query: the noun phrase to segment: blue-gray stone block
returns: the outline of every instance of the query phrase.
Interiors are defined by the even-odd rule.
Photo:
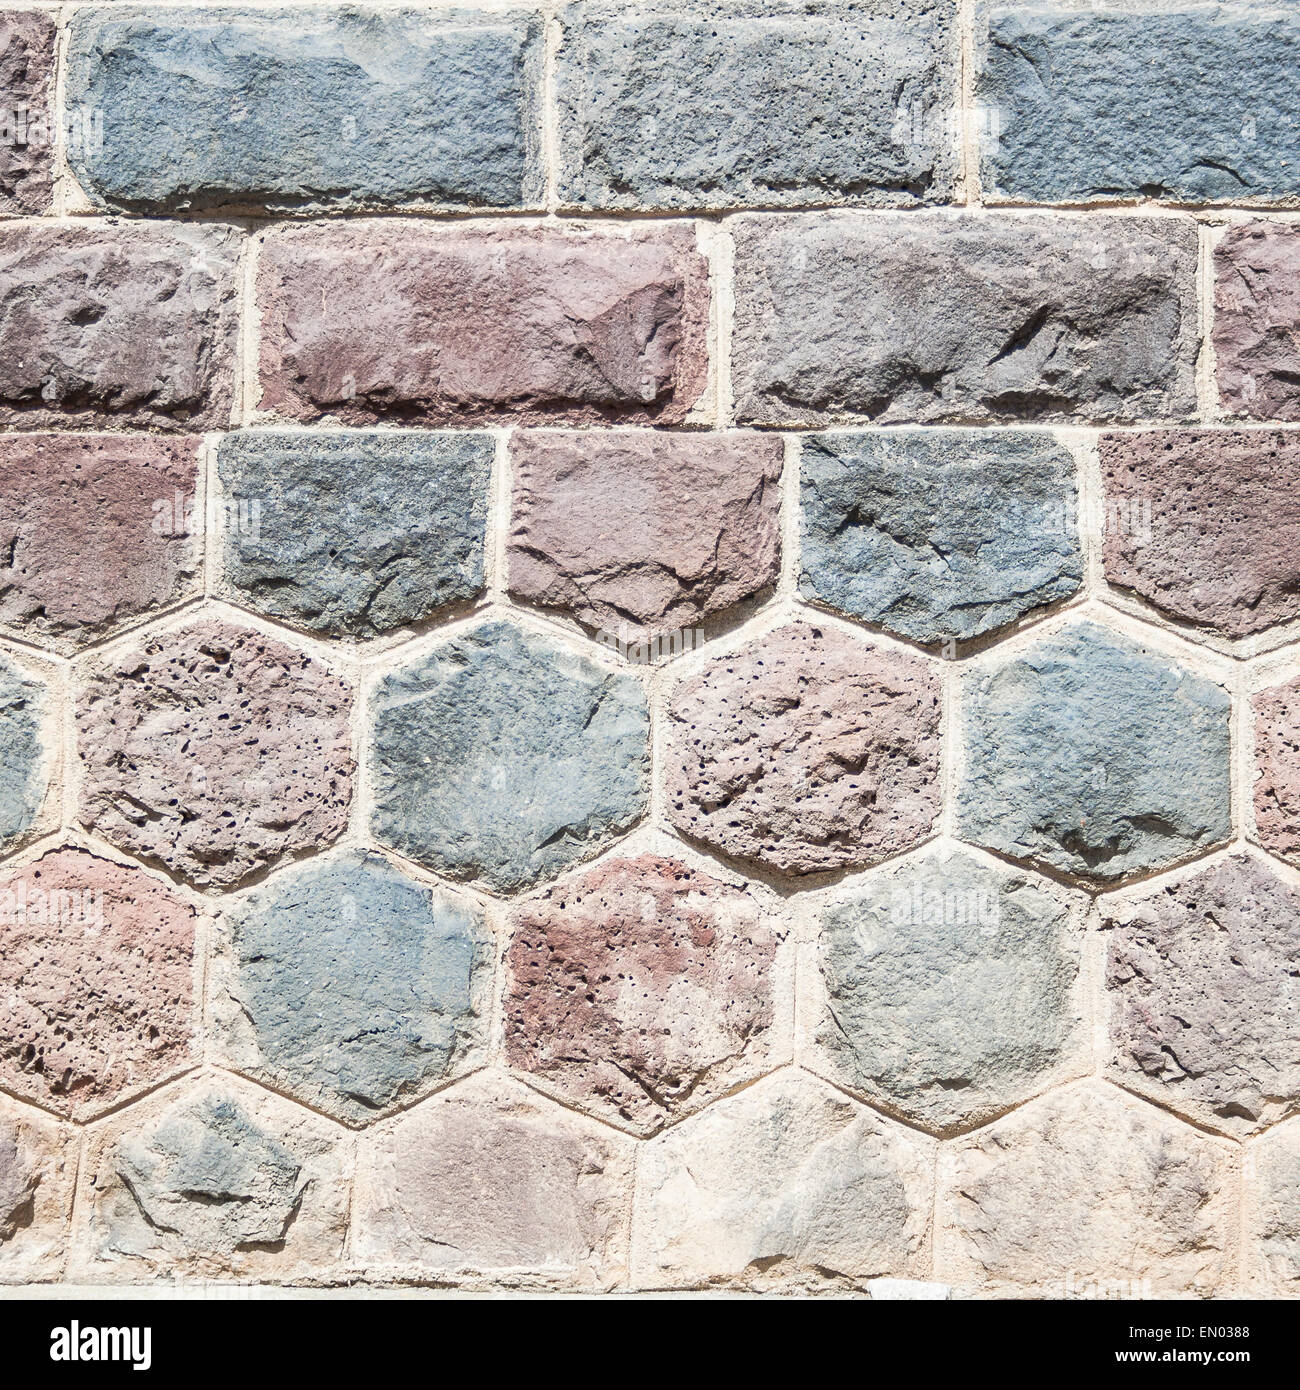
[[[0,656],[0,846],[7,847],[31,827],[44,801],[47,785],[46,766],[41,734],[46,695],[43,685]]]

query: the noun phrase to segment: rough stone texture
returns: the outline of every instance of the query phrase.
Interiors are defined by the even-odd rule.
[[[821,0],[774,4],[575,4],[562,11],[563,37],[557,60],[557,98],[560,114],[560,198],[568,204],[598,208],[781,206],[843,202],[902,205],[947,199],[955,189],[955,165],[948,112],[955,103],[959,48],[950,8],[930,0],[881,0],[852,4]]]
[[[0,848],[10,849],[33,829],[46,798],[55,757],[53,748],[43,745],[43,725],[47,718],[48,696],[43,684],[0,653]]]
[[[1250,222],[1229,227],[1215,248],[1213,341],[1219,397],[1223,408],[1232,414],[1263,419],[1300,420],[1300,232],[1294,224]]]
[[[91,1132],[81,1186],[82,1228],[72,1271],[87,1282],[150,1281],[174,1275],[270,1282],[326,1278],[342,1257],[348,1217],[350,1145],[332,1125],[300,1107],[225,1077],[203,1081],[178,1097],[174,1091],[128,1110]]]
[[[786,1071],[726,1100],[647,1144],[640,1156],[634,1217],[634,1284],[641,1287],[697,1287],[725,1281],[749,1285],[862,1286],[870,1277],[915,1274],[929,1220],[934,1158],[934,1144],[833,1093],[805,1074]]]
[[[1300,1104],[1300,1003],[1295,999],[1294,980],[1300,969],[1300,892],[1281,883],[1264,864],[1241,854],[1133,902],[1110,902],[1103,923],[1110,928],[1106,981],[1110,1005],[1111,1068],[1123,1083],[1206,1125],[1241,1135],[1280,1118]]]
[[[43,642],[64,653],[105,635],[116,624],[191,596],[199,587],[199,548],[193,514],[200,473],[199,440],[145,436],[28,434],[0,437],[0,630],[25,640]]]
[[[941,1131],[977,1123],[1042,1090],[1079,1065],[1081,1004],[1077,993],[1082,935],[1081,908],[1035,876],[980,860],[963,851],[933,849],[907,859],[885,876],[873,876],[826,905],[820,915],[819,962],[826,997],[815,1039],[828,1056],[833,1079],[914,1120]]]
[[[310,656],[256,631],[207,617],[180,630],[157,633],[131,648],[86,666],[78,682],[76,723],[82,782],[78,815],[81,823],[121,847],[202,885],[232,886],[288,856],[299,855],[333,841],[345,827],[352,779],[348,684]]]
[[[510,206],[540,202],[541,176],[535,141],[542,27],[537,17],[458,10],[439,16],[415,12],[290,7],[273,11],[112,6],[78,13],[71,26],[67,84],[69,105],[102,111],[102,141],[73,149],[71,167],[95,202],[115,208],[155,213],[233,208],[303,211],[410,204]]]
[[[505,1002],[507,1062],[569,1102],[592,1109],[598,1116],[646,1134],[700,1107],[763,1070],[770,1054],[774,1012],[774,963],[779,937],[751,894],[673,860],[648,854],[606,863],[522,906],[513,914]]]
[[[1300,614],[1300,437],[1281,431],[1173,430],[1102,436],[1099,444],[1105,499],[1104,566],[1108,582],[1130,589],[1173,617],[1214,628],[1230,637],[1243,637]]]
[[[351,851],[339,857],[278,874],[229,912],[225,986],[218,1000],[216,1028],[241,1070],[254,1073],[351,1122],[365,1121],[398,1102],[408,1103],[428,1087],[483,1058],[495,951],[481,912],[470,902],[412,881],[377,854]]]
[[[609,1287],[624,1275],[627,1256],[627,1210],[632,1178],[632,1142],[519,1086],[486,1078],[474,1078],[430,1099],[365,1141],[354,1246],[356,1259],[378,1277],[428,1279],[451,1283],[490,1281],[495,1286],[555,1284],[591,1288]]]
[[[228,425],[232,403],[236,334],[238,231],[226,226],[134,222],[122,224],[0,225],[0,427],[24,429],[119,426],[191,431]]]
[[[127,868],[79,850],[65,849],[45,854],[32,865],[0,875],[0,1062],[0,1085],[45,1106],[82,1119],[144,1085],[152,1085],[193,1060],[195,909],[140,869]]]
[[[1019,1292],[1054,1298],[1144,1298],[1210,1294],[1226,1273],[1226,1246],[1234,1201],[1227,1150],[1152,1106],[1095,1083],[1051,1095],[944,1150],[939,1158],[939,1208],[946,1218],[936,1237],[936,1276],[980,1289],[987,1296]]]
[[[1273,1297],[1295,1297],[1300,1288],[1300,1123],[1292,1122],[1272,1132],[1250,1151],[1249,1164],[1254,1198],[1248,1210],[1249,1273],[1259,1293]]]
[[[69,1240],[70,1215],[76,1164],[75,1132],[29,1109],[0,1100],[0,1284],[30,1283],[60,1277]]]
[[[719,657],[676,689],[669,706],[666,757],[668,815],[680,831],[737,859],[759,863],[786,874],[807,874],[874,862],[918,844],[930,833],[939,811],[940,695],[937,675],[925,661],[868,647],[835,631],[795,622],[757,639],[736,654]]]
[[[1004,213],[976,217],[960,213],[880,214],[866,219],[845,211],[804,218],[740,217],[734,225],[736,281],[733,377],[737,416],[741,423],[824,425],[832,422],[1114,420],[1190,415],[1195,408],[1194,365],[1197,351],[1196,226],[1171,219],[1065,216],[1047,219]]]
[[[498,892],[520,888],[599,852],[643,812],[648,780],[648,714],[644,689],[634,676],[612,674],[550,641],[506,622],[489,622],[439,647],[417,663],[386,675],[375,694],[373,740],[374,833],[383,843],[448,877],[479,881]]]
[[[1289,682],[1256,693],[1251,700],[1254,724],[1256,770],[1253,781],[1253,806],[1257,839],[1264,847],[1288,859],[1300,860],[1300,677]]]
[[[691,629],[717,613],[774,585],[780,565],[779,488],[783,459],[781,439],[759,435],[537,433],[516,435],[512,446],[513,514],[508,558],[510,591],[523,600],[568,611],[580,621],[624,642]]]
[[[268,232],[259,263],[261,409],[306,421],[330,413],[348,425],[390,419],[437,423],[481,419],[682,421],[707,384],[708,273],[689,226],[630,227],[599,231],[568,227],[526,228],[501,224],[448,225],[358,221]]]
[[[54,121],[53,117],[55,26],[53,13],[10,11],[0,14],[0,91],[4,105],[0,117],[0,213],[21,215],[41,214],[50,211],[53,192]]]
[[[1075,594],[1082,581],[1074,459],[1046,432],[986,433],[968,429],[810,436],[803,441],[801,463],[802,595],[832,608],[923,644],[974,637],[1012,622],[1034,609]]]
[[[981,177],[986,196],[1020,201],[1061,202],[1147,198],[1198,203],[1300,196],[1300,22],[1266,3],[1256,8],[1224,6],[1180,7],[1174,12],[1104,12],[1047,6],[998,7],[989,14],[986,33],[976,40],[982,61],[975,97],[985,117],[980,124]]]
[[[1017,657],[969,674],[963,696],[964,766],[957,811],[960,836],[1001,853],[1106,881],[1170,863],[1230,836],[1229,696],[1220,686],[1107,629],[1085,621],[1042,640]]]
[[[224,585],[232,600],[290,623],[336,636],[367,636],[418,623],[452,601],[471,599],[482,590],[488,483],[495,442],[487,435],[380,431],[332,432],[256,432],[229,434],[219,444],[218,463],[224,502]]]

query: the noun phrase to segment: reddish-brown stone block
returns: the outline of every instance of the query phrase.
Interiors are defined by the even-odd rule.
[[[1261,419],[1300,420],[1300,227],[1254,221],[1231,227],[1216,247],[1213,340],[1220,400],[1228,412]]]

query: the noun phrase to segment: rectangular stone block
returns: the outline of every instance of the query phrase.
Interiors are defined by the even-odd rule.
[[[986,7],[977,40],[980,167],[985,196],[992,201],[1068,203],[1147,198],[1183,203],[1293,199],[1300,195],[1300,14],[1287,5],[1165,5],[1102,9],[1062,4]]]
[[[240,233],[227,225],[83,222],[79,224],[0,224],[0,428],[147,427],[184,431],[224,427],[230,423],[236,351]]]
[[[785,425],[820,425],[841,421],[1121,421],[1190,415],[1195,406],[1197,237],[1192,221],[1163,217],[934,212],[868,214],[829,212],[815,218],[745,216],[734,221],[736,300],[732,349],[735,408],[739,422]]]
[[[560,118],[560,198],[570,205],[601,208],[794,206],[831,203],[906,205],[947,200],[952,195],[956,170],[953,125],[959,55],[952,5],[934,0],[790,0],[684,4],[676,0],[652,0],[632,6],[601,0],[569,6],[561,15],[564,36],[557,56],[556,79]]]
[[[541,20],[533,15],[452,10],[439,13],[326,7],[262,10],[114,7],[83,10],[72,20],[67,87],[68,105],[100,113],[103,139],[70,146],[70,163],[92,200],[102,206],[146,212],[252,208],[282,211],[409,205],[514,207],[540,204],[542,185],[538,151]]]
[[[690,226],[646,225],[591,230],[575,226],[526,227],[503,223],[443,224],[375,220],[275,229],[265,238],[259,268],[261,410],[304,421],[329,414],[347,425],[397,419],[417,423],[518,419],[681,421],[703,394],[707,379],[708,273]]]
[[[39,214],[48,211],[52,201],[55,118],[53,106],[55,26],[52,12],[0,11],[0,213]]]

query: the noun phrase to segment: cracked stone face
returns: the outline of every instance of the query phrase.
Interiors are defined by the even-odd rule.
[[[31,1109],[0,1099],[0,1285],[59,1278],[70,1239],[72,1190],[76,1166],[76,1132]]]
[[[48,694],[44,684],[0,654],[0,847],[8,848],[24,836],[33,826],[45,800],[49,782],[48,757],[42,746],[42,727],[46,714]]]
[[[540,1084],[607,1119],[645,1133],[698,1108],[764,1068],[774,1019],[773,972],[778,937],[751,894],[673,860],[650,854],[606,863],[516,909],[506,959],[509,976],[505,997],[507,1062]]]

